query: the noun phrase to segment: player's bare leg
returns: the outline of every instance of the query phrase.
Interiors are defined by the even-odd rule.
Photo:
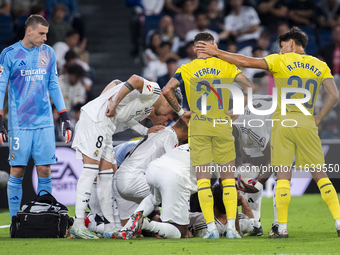
[[[287,224],[288,214],[288,210],[291,199],[290,187],[291,173],[291,167],[289,166],[280,166],[277,175],[277,184],[275,194],[277,212],[279,225],[278,230],[278,234],[274,234],[268,237],[271,238],[288,238]]]
[[[7,185],[7,192],[9,207],[10,213],[10,217],[12,220],[12,217],[17,214],[16,213],[20,211],[20,207],[22,196],[22,182],[26,167],[24,166],[11,166],[10,171],[10,176]]]
[[[237,233],[235,225],[237,214],[237,192],[235,184],[234,174],[233,169],[235,166],[235,159],[225,164],[219,164],[219,170],[222,182],[223,190],[223,201],[226,211],[228,223],[227,221],[227,233],[226,238],[240,238],[241,236]]]
[[[326,172],[328,170],[325,168],[321,168],[317,169],[313,169],[312,174],[312,176],[314,180],[318,186],[319,189],[323,200],[328,207],[335,221],[335,224],[338,235],[340,238],[340,207],[337,193],[332,183],[329,179]]]

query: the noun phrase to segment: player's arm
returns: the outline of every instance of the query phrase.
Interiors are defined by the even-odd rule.
[[[9,78],[9,76],[11,69],[11,58],[8,53],[8,51],[4,53],[4,50],[1,54],[0,59],[3,59],[3,61],[0,65],[0,146],[4,146],[4,141],[8,139],[7,131],[4,126],[3,123],[3,107],[5,98],[6,90]]]
[[[108,84],[102,92],[101,95],[103,94],[112,88],[116,86],[121,83],[123,82],[118,79],[116,79],[114,80]]]
[[[49,79],[48,83],[48,87],[49,93],[59,113],[62,120],[62,129],[63,135],[66,139],[65,143],[69,143],[72,139],[73,132],[73,128],[71,124],[69,116],[65,105],[63,96],[59,85],[57,69],[56,59],[54,51],[53,50],[51,51],[52,57],[52,65],[50,69],[51,70]]]
[[[216,56],[221,59],[225,61],[236,65],[237,66],[248,68],[256,68],[261,69],[268,70],[268,67],[264,59],[260,58],[247,57],[239,54],[230,53],[218,49],[216,43],[212,44],[207,42],[201,41],[199,41],[196,46],[196,48],[199,52],[204,53],[210,55]]]
[[[106,112],[106,116],[110,117],[114,117],[116,114],[116,109],[119,104],[124,98],[125,96],[135,89],[142,93],[144,84],[144,79],[140,77],[137,75],[132,75],[125,83],[119,91],[115,98],[112,100],[110,100],[110,107]]]
[[[156,125],[150,128],[148,128],[144,126],[134,119],[132,119],[126,122],[127,126],[140,134],[144,136],[150,133],[156,133],[159,131],[164,129],[165,127],[161,125]]]
[[[163,94],[166,99],[170,105],[174,110],[180,117],[184,121],[188,124],[188,123],[190,119],[190,112],[184,110],[178,102],[174,94],[176,90],[180,85],[180,81],[175,78],[171,78],[163,90]]]
[[[339,100],[339,92],[334,81],[334,79],[330,78],[326,79],[323,82],[324,89],[328,96],[328,97],[323,106],[320,112],[314,117],[316,125],[318,125],[325,116],[332,110],[335,105]]]

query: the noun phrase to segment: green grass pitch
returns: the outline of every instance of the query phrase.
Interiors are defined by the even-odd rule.
[[[110,240],[106,239],[92,240],[58,239],[13,239],[9,238],[9,228],[4,228],[0,229],[0,254],[23,254],[27,255],[50,254],[58,254],[62,255],[67,254],[89,254],[93,255],[102,254],[132,254],[136,255],[147,254],[264,254],[333,254],[340,253],[340,240],[335,230],[334,221],[328,209],[322,200],[320,195],[305,195],[301,197],[293,197],[290,205],[288,221],[289,239],[269,239],[267,234],[270,229],[273,218],[272,198],[263,198],[262,205],[262,224],[264,231],[264,236],[260,237],[245,237],[241,239],[230,240],[223,238],[216,240],[205,240],[201,238],[185,239],[177,240],[150,238],[142,238],[130,240]],[[9,224],[9,215],[8,211],[3,211],[0,215],[0,225],[5,225]],[[70,207],[70,215],[74,215],[74,206]]]

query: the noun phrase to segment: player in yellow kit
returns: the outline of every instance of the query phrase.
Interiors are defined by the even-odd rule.
[[[279,225],[278,233],[270,236],[272,238],[281,238],[288,237],[287,225],[288,209],[291,199],[290,190],[291,168],[294,157],[296,158],[296,168],[307,168],[311,170],[313,178],[317,184],[320,190],[322,198],[328,207],[333,216],[338,234],[340,237],[340,208],[337,194],[332,183],[327,176],[326,171],[327,169],[324,164],[324,157],[318,133],[317,126],[321,121],[334,106],[339,99],[339,94],[329,68],[326,64],[314,57],[306,55],[304,51],[308,41],[307,35],[295,26],[286,33],[278,37],[278,41],[281,48],[280,54],[273,54],[268,56],[263,59],[257,58],[251,58],[236,54],[232,54],[218,50],[216,46],[210,45],[204,42],[200,42],[197,46],[199,52],[214,55],[224,60],[232,63],[238,66],[264,69],[272,72],[275,80],[275,84],[278,89],[278,104],[272,119],[280,120],[274,122],[271,139],[271,166],[278,166],[280,170],[277,174],[276,202]],[[286,109],[286,115],[281,114],[281,88],[302,88],[308,90],[311,95],[310,100],[302,105],[306,111],[305,113],[294,105],[288,105]],[[329,96],[320,112],[313,117],[314,107],[321,84],[328,95]],[[304,98],[303,93],[287,93],[286,99],[300,99]],[[286,121],[285,125],[294,127],[284,127],[281,122],[286,119],[293,119],[290,124]]]
[[[232,135],[232,128],[230,124],[231,116],[228,115],[229,105],[230,90],[224,87],[224,83],[230,85],[235,81],[244,88],[253,87],[253,85],[241,72],[235,65],[229,63],[207,54],[198,53],[196,59],[187,64],[180,67],[174,76],[168,83],[164,89],[163,92],[170,105],[171,105],[181,118],[188,122],[190,113],[183,110],[173,95],[173,91],[182,84],[184,85],[191,113],[189,125],[189,139],[191,163],[195,167],[196,173],[198,191],[198,195],[202,211],[208,227],[207,233],[203,238],[220,238],[215,223],[213,209],[213,198],[210,185],[211,171],[208,167],[211,161],[213,161],[223,168],[220,174],[224,188],[223,199],[226,209],[228,217],[227,238],[235,238],[240,237],[235,228],[235,223],[237,208],[237,195],[232,167],[236,164],[234,161],[235,157],[234,138]],[[211,44],[215,42],[212,35],[208,33],[198,33],[195,38],[193,50],[196,51],[195,46],[201,40]]]

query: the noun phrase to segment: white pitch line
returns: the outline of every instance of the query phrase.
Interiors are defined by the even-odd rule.
[[[9,225],[2,225],[1,227],[0,225],[0,229],[5,228],[9,228],[11,226]]]

